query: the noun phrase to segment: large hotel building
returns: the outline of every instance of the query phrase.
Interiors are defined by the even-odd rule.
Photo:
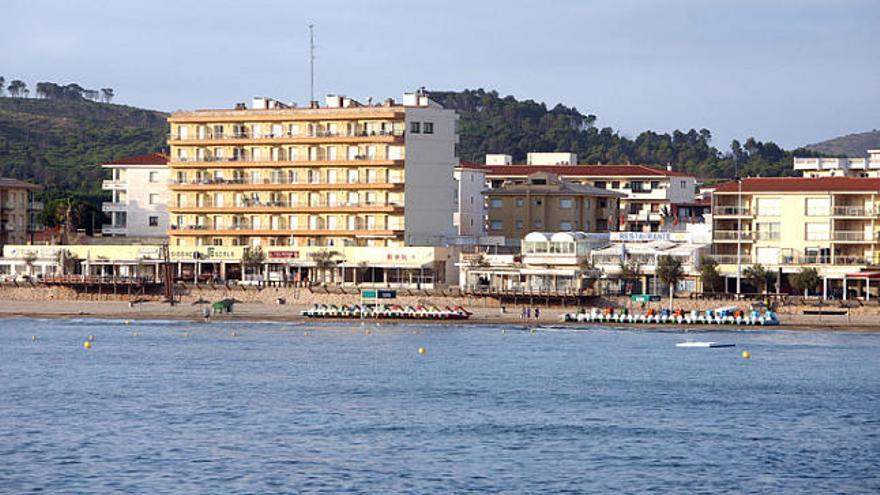
[[[169,235],[172,246],[361,246],[382,247],[442,245],[454,234],[452,222],[454,202],[453,169],[456,165],[457,114],[440,106],[421,93],[405,93],[402,104],[389,99],[379,105],[364,105],[346,97],[328,96],[324,107],[313,103],[310,108],[294,108],[269,99],[256,98],[250,110],[240,103],[235,109],[183,111],[170,115],[170,162]]]

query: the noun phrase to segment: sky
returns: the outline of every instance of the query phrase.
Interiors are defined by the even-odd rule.
[[[431,90],[493,89],[504,95],[546,102],[549,107],[562,103],[598,117],[597,126],[609,126],[632,138],[644,130],[711,129],[715,146],[726,151],[731,140],[752,136],[791,148],[846,134],[880,128],[880,0],[644,0],[444,1],[158,0],[3,0],[0,36],[0,77],[25,80],[32,89],[37,81],[76,82],[87,88],[114,87],[115,102],[160,110],[224,108],[259,95],[305,104],[309,97],[309,24],[315,25],[315,95],[340,94],[377,101],[423,86]]]

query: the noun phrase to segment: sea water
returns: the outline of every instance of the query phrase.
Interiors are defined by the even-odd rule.
[[[868,334],[769,330],[690,332],[588,328],[527,330],[511,326],[368,324],[213,323],[21,319],[0,321],[0,493],[758,493],[876,493],[880,488],[880,335]],[[737,347],[717,349],[681,349],[674,344],[689,339],[731,342]],[[91,350],[82,345],[94,335]]]

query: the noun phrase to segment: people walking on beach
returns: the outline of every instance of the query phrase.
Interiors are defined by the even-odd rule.
[[[534,313],[535,319],[538,319],[540,315],[540,308],[535,307]]]
[[[211,313],[211,309],[207,307],[206,306],[203,310],[203,318],[205,323],[208,323],[210,319]]]
[[[521,311],[521,319],[526,319],[527,315],[527,310],[524,306]]]
[[[526,319],[530,319],[531,317],[531,308],[525,308],[526,315]]]

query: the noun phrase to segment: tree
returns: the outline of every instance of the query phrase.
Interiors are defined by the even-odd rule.
[[[256,271],[259,276],[259,271],[266,258],[265,254],[259,246],[256,247],[249,247],[244,250],[242,255],[241,262],[242,266],[245,271],[245,275],[247,275],[249,271]]]
[[[111,88],[102,88],[101,90],[103,101],[106,103],[111,103],[111,101],[114,96],[114,90]]]
[[[670,255],[665,255],[658,258],[657,265],[655,271],[657,277],[669,288],[670,306],[670,310],[672,307],[672,302],[674,295],[676,285],[684,276],[684,272],[681,259]]]
[[[821,283],[821,278],[815,268],[802,267],[800,271],[792,274],[788,275],[789,282],[792,287],[800,292],[803,292],[804,297],[808,296],[809,290],[814,289]]]
[[[1,98],[4,94],[5,90],[5,78],[2,76],[0,76],[0,96]]]
[[[746,268],[743,272],[743,278],[744,278],[761,293],[765,293],[775,277],[775,273],[759,264],[755,264]]]
[[[719,292],[723,290],[723,279],[716,269],[718,264],[715,259],[708,256],[703,256],[700,261],[700,274],[702,287],[704,292]]]
[[[342,254],[337,251],[323,250],[321,251],[313,252],[309,254],[310,258],[314,261],[320,277],[321,283],[325,282],[327,270],[331,270],[336,267],[337,262],[334,258]]]
[[[18,97],[22,95],[27,86],[23,81],[17,79],[12,81],[11,81],[7,89],[12,97]]]
[[[633,259],[631,259],[625,262],[621,260],[620,265],[620,279],[630,286],[641,279],[641,264]],[[632,292],[632,288],[630,288],[628,292]]]

